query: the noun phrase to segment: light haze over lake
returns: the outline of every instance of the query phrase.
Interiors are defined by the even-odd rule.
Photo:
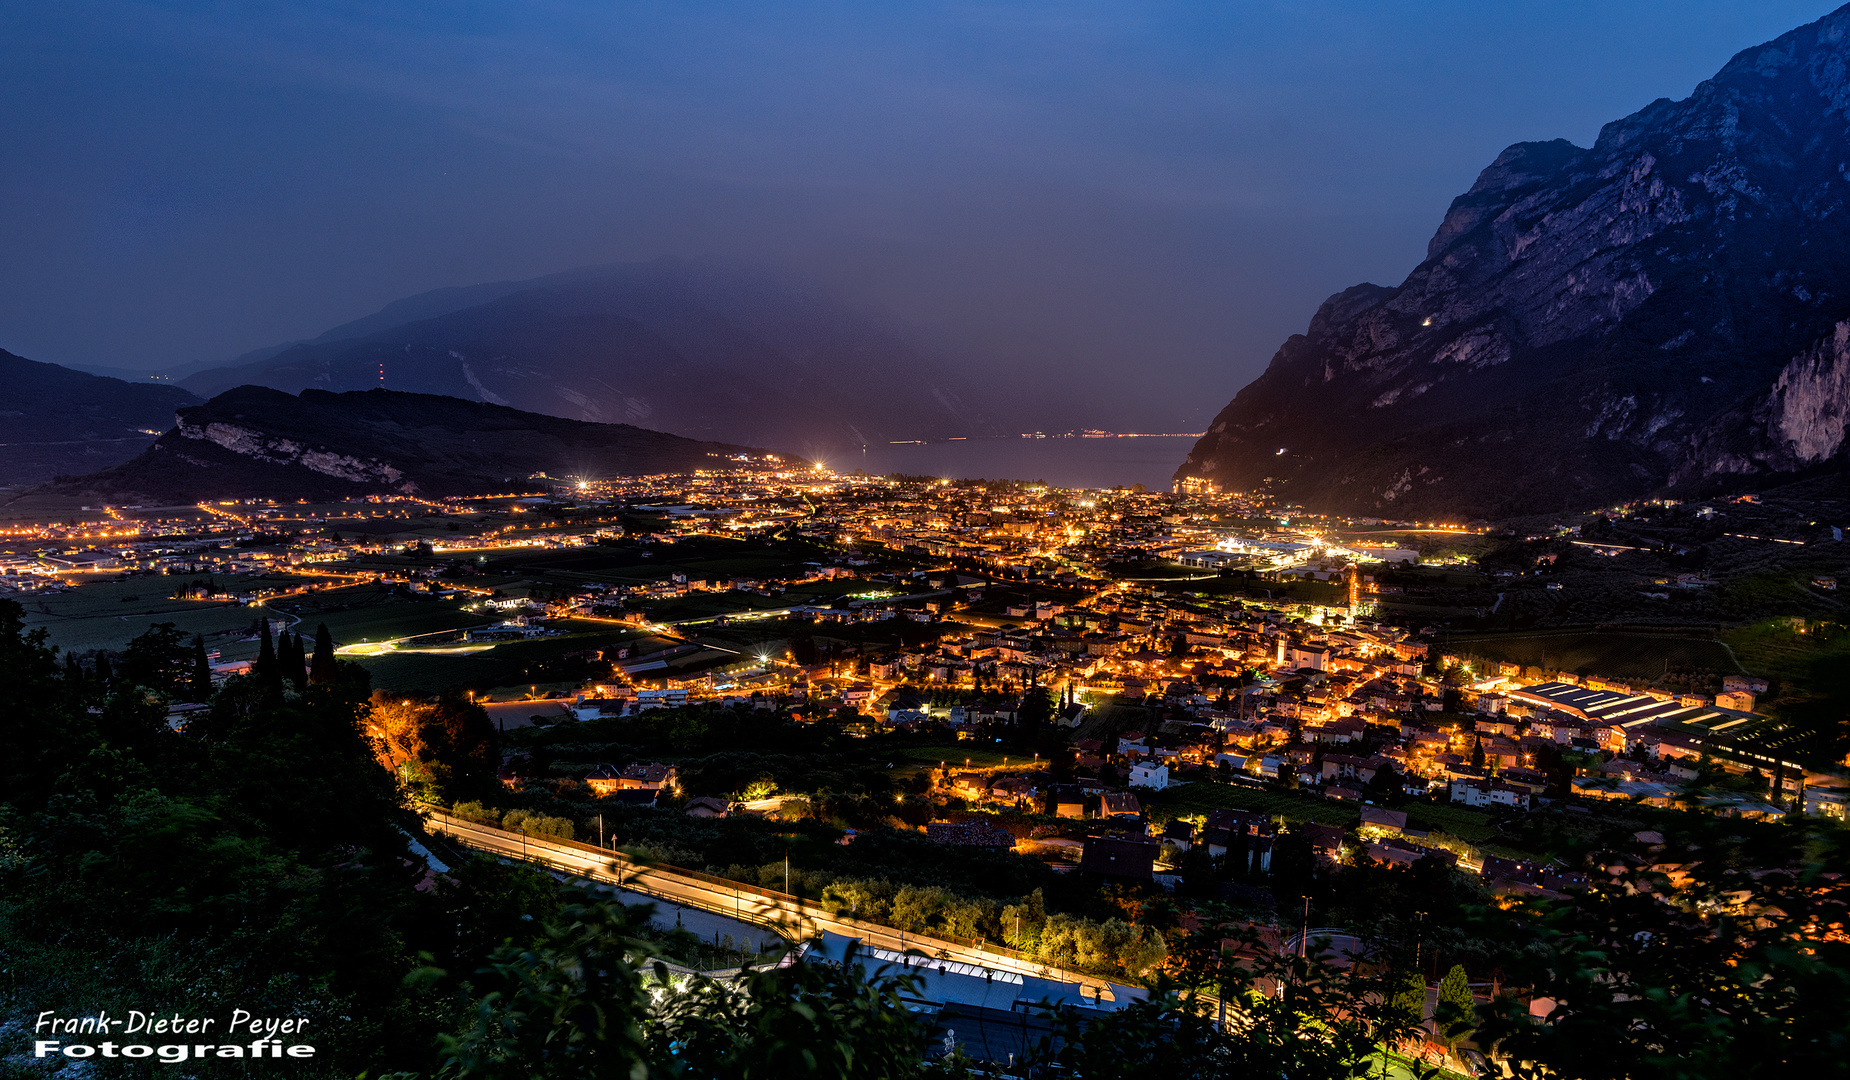
[[[1041,480],[1060,487],[1107,487],[1140,483],[1152,490],[1168,490],[1172,476],[1195,442],[1195,437],[1161,437],[1131,438],[974,439],[902,445],[868,445],[863,462],[841,454],[825,463],[843,473],[859,467],[875,474],[899,473],[942,476],[958,479],[986,478],[990,479]]]

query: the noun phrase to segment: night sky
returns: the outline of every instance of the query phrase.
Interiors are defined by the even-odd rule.
[[[1365,280],[1396,284],[1419,259],[1448,202],[1509,142],[1564,137],[1586,146],[1602,125],[1661,97],[1683,97],[1733,54],[1830,11],[1818,0],[1351,3],[944,3],[514,2],[125,3],[12,0],[0,19],[0,348],[45,361],[142,369],[219,363],[246,349],[312,335],[415,291],[665,255],[774,271],[909,320],[953,357],[1093,380],[1120,427],[1198,429],[1334,291]]]

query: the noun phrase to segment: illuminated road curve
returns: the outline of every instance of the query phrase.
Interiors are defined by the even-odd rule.
[[[937,958],[1058,981],[1084,984],[1089,995],[1111,997],[1110,983],[1093,976],[1066,971],[985,948],[978,948],[832,914],[813,903],[748,887],[736,888],[683,873],[646,866],[621,854],[576,844],[566,844],[469,822],[438,810],[430,812],[427,826],[473,848],[530,861],[679,904],[695,907],[773,929],[792,942],[810,939],[823,931],[861,939],[871,947],[900,951],[914,949]]]

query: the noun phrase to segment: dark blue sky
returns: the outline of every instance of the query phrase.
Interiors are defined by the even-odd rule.
[[[1448,202],[1509,142],[1562,137],[1586,145],[1602,125],[1661,96],[1682,97],[1735,53],[1826,13],[1820,1],[1362,2],[909,3],[332,0],[311,3],[12,0],[0,18],[0,347],[40,360],[144,368],[218,361],[246,349],[315,333],[419,290],[665,254],[789,270],[897,313],[974,359],[1093,379],[1113,408],[1097,419],[1133,426],[1195,426],[1219,408],[1330,293],[1364,279],[1396,284],[1419,259]]]

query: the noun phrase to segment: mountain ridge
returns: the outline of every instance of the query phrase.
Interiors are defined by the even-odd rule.
[[[1850,6],[1739,54],[1683,101],[1660,99],[1603,127],[1591,148],[1560,141],[1516,143],[1502,152],[1449,207],[1420,263],[1398,287],[1358,286],[1332,296],[1217,417],[1176,474],[1239,490],[1266,490],[1289,502],[1350,513],[1493,515],[1712,489],[1819,467],[1841,467],[1850,397],[1850,350],[1835,346],[1850,317],[1850,17]]]
[[[31,360],[0,349],[0,380],[8,389],[7,400],[0,403],[0,487],[44,482],[57,475],[87,473],[128,460],[148,447],[171,425],[175,409],[201,402],[194,394],[171,384],[132,382]]]
[[[249,362],[195,373],[181,383],[204,397],[247,383],[294,391],[311,387],[340,390],[385,386],[509,404],[526,410],[588,421],[639,423],[691,437],[718,438],[774,446],[811,456],[893,438],[996,433],[980,404],[985,392],[927,356],[896,327],[775,284],[669,260],[576,269],[539,278],[436,290],[408,297],[310,340],[248,353]]]
[[[767,452],[747,446],[689,439],[628,425],[567,420],[465,399],[378,389],[338,393],[308,388],[296,396],[269,387],[243,386],[178,411],[175,426],[135,459],[107,470],[50,485],[62,494],[93,493],[114,500],[171,504],[233,498],[338,499],[388,493],[437,497],[486,493],[508,485],[542,488],[529,480],[536,475],[599,479],[727,466],[741,456],[764,461]]]

